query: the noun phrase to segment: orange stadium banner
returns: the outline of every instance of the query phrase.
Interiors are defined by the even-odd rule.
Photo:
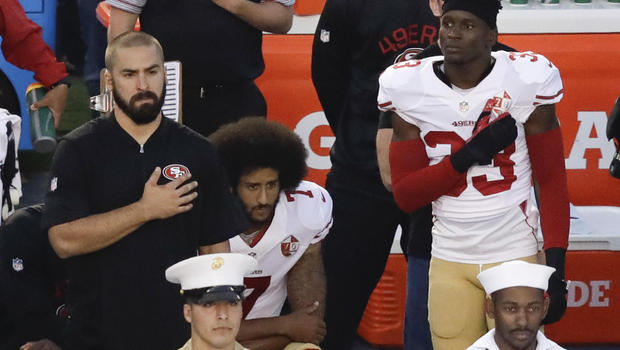
[[[560,69],[564,84],[564,98],[557,106],[557,113],[562,127],[569,191],[571,202],[576,205],[599,205],[620,206],[620,181],[608,175],[608,169],[615,149],[613,143],[604,137],[607,117],[620,91],[620,33],[608,34],[572,34],[500,35],[500,41],[521,51],[532,51],[545,55]],[[263,49],[267,69],[257,82],[268,101],[268,118],[279,120],[299,133],[309,150],[309,179],[323,185],[325,176],[330,167],[329,150],[334,140],[315,92],[310,75],[312,35],[270,35],[264,37]]]

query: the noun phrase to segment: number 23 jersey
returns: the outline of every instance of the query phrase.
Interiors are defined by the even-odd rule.
[[[246,254],[258,259],[258,268],[248,277],[243,280],[246,286],[246,298],[243,303],[244,318],[249,319],[279,316],[287,295],[287,274],[299,260],[311,244],[319,243],[327,234],[332,224],[332,200],[327,191],[315,183],[304,181],[293,191],[281,191],[271,224],[249,246],[239,235],[230,239],[231,252]]]
[[[488,75],[476,86],[468,90],[449,86],[437,72],[443,60],[442,56],[402,62],[389,67],[381,76],[378,103],[381,110],[395,112],[405,121],[418,127],[431,166],[436,164],[464,145],[472,135],[473,128],[483,109],[490,110],[493,118],[508,111],[517,122],[518,135],[514,143],[495,156],[491,164],[483,165],[476,164],[468,169],[466,179],[449,192],[432,202],[436,220],[434,229],[433,255],[453,261],[484,263],[525,256],[536,251],[535,231],[537,223],[537,213],[530,207],[531,185],[531,169],[523,125],[537,106],[559,102],[563,96],[563,87],[558,69],[545,57],[531,52],[512,52],[498,51],[492,53],[495,63]]]

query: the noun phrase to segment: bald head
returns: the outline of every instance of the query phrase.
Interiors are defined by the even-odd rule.
[[[116,63],[117,57],[117,51],[120,49],[138,47],[154,47],[157,56],[163,65],[164,57],[163,50],[159,42],[152,36],[143,32],[126,32],[117,37],[110,43],[109,43],[105,53],[105,65],[108,70],[111,71]]]

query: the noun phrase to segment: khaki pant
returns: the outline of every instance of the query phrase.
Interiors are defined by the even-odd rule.
[[[429,315],[429,320],[434,350],[461,350],[467,348],[494,326],[494,320],[486,318],[485,307],[486,294],[477,277],[478,273],[490,267],[500,264],[502,262],[487,264],[468,264],[451,262],[432,257],[430,262],[429,275],[429,297],[428,301]],[[518,259],[533,263],[537,263],[536,255]]]

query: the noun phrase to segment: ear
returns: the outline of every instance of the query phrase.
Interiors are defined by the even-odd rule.
[[[185,320],[189,323],[193,322],[192,321],[191,314],[191,306],[188,304],[184,304],[183,308],[183,312]]]
[[[490,297],[486,297],[485,302],[485,310],[489,318],[494,319],[495,319],[494,303]]]
[[[432,12],[435,17],[440,17],[442,13],[442,9],[443,1],[439,0],[429,0],[429,6]]]
[[[112,78],[111,73],[107,68],[103,68],[104,70],[104,72],[105,86],[108,91],[112,89]]]
[[[548,312],[550,304],[550,297],[545,293],[544,299],[543,302],[543,310],[544,312],[543,319],[545,318]]]

